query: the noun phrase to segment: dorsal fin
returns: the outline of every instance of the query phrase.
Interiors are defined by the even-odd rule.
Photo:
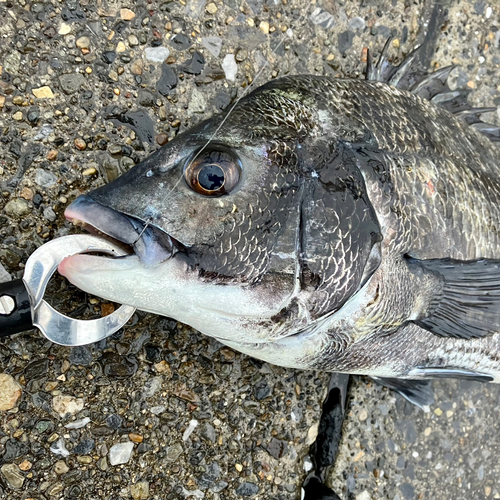
[[[366,74],[366,80],[387,83],[403,90],[409,91],[445,109],[460,118],[493,141],[500,141],[500,127],[483,122],[480,118],[481,113],[496,111],[494,107],[473,108],[467,99],[471,89],[460,89],[452,90],[448,84],[448,77],[456,65],[452,65],[441,68],[430,74],[418,68],[417,57],[420,47],[415,48],[403,61],[400,65],[394,65],[388,61],[388,50],[393,38],[389,37],[376,63],[373,62],[370,52],[368,52],[368,60]]]

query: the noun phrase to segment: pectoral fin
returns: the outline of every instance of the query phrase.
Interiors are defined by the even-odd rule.
[[[409,401],[422,409],[426,406],[432,405],[434,401],[434,393],[429,380],[417,380],[392,378],[370,377],[381,386],[389,388],[398,392]]]
[[[418,265],[431,272],[439,278],[440,284],[436,290],[435,296],[427,309],[419,318],[413,321],[418,325],[439,336],[466,339],[479,338],[500,332],[500,260],[459,261],[448,259],[442,260],[412,261],[409,265]]]

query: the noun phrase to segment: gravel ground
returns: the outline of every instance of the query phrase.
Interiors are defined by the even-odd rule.
[[[350,2],[287,0],[216,1],[188,0],[176,2],[108,0],[53,1],[0,0],[0,141],[0,281],[21,276],[24,264],[34,249],[50,239],[75,231],[62,218],[65,207],[78,195],[117,177],[178,133],[225,107],[253,81],[268,60],[256,84],[287,74],[306,73],[361,77],[366,63],[366,47],[378,53],[389,35],[395,35],[390,54],[399,60],[427,35],[431,67],[459,63],[453,75],[456,85],[471,88],[471,99],[477,106],[500,105],[499,6],[485,2],[451,2],[366,0]],[[127,499],[222,498],[299,499],[303,475],[302,460],[314,435],[328,379],[327,374],[287,370],[252,360],[168,319],[137,313],[129,324],[106,342],[74,349],[52,345],[36,332],[0,341],[0,496],[11,499],[44,498]],[[362,378],[353,383],[339,459],[329,479],[343,499],[465,499],[500,498],[498,457],[500,400],[498,387],[452,381],[436,384],[436,401],[427,414],[402,399]],[[50,291],[51,302],[64,311],[74,310],[84,318],[107,314],[116,306],[88,297],[60,279],[54,279]],[[499,121],[494,112],[488,121]]]

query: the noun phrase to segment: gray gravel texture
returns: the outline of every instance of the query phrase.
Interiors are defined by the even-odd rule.
[[[500,7],[493,2],[452,2],[367,0],[311,3],[302,0],[226,1],[182,0],[178,2],[107,0],[0,1],[0,277],[21,277],[24,263],[34,249],[50,239],[75,231],[63,219],[64,208],[78,195],[115,178],[177,134],[228,105],[264,69],[256,84],[285,74],[307,73],[362,77],[368,48],[377,54],[390,34],[395,36],[390,53],[398,61],[426,36],[433,51],[431,67],[459,63],[453,75],[454,84],[471,88],[471,100],[477,106],[500,105],[499,39]],[[168,319],[137,313],[127,326],[104,343],[73,349],[52,345],[36,332],[0,341],[0,372],[13,376],[23,390],[13,409],[0,411],[0,497],[12,499],[131,499],[218,498],[299,499],[303,475],[302,460],[314,435],[328,379],[327,374],[288,370],[255,361]],[[499,427],[500,394],[497,387],[454,381],[435,383],[436,402],[426,414],[400,397],[359,377],[353,383],[339,459],[329,478],[343,499],[465,499],[500,498]],[[114,306],[89,297],[59,279],[54,279],[49,292],[53,304],[66,312],[74,310],[84,318],[108,313]],[[133,443],[132,455],[120,456],[124,464],[113,465],[118,443]],[[235,82],[228,79],[233,54],[237,67]],[[64,428],[74,420],[85,426],[77,429]],[[487,120],[498,123],[499,117],[492,112]]]

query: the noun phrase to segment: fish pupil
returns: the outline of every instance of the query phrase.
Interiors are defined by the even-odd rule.
[[[201,186],[208,191],[212,191],[216,190],[220,188],[224,185],[225,177],[223,170],[217,165],[213,164],[208,164],[210,165],[203,166],[200,171],[198,177],[198,181]]]

